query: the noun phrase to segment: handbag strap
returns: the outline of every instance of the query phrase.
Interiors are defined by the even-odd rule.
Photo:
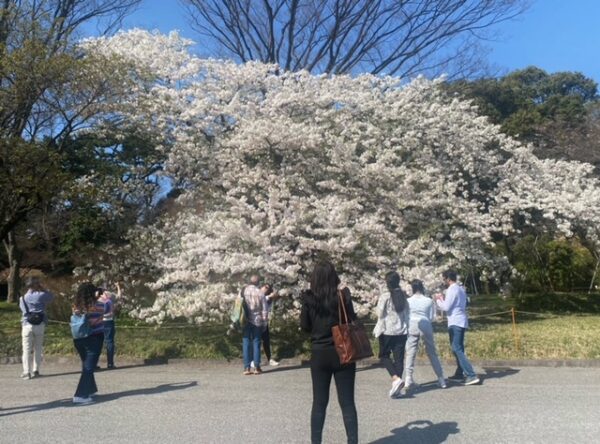
[[[342,291],[338,290],[339,303],[338,306],[339,324],[342,324],[342,309],[343,311],[345,321],[344,323],[348,324],[348,316],[346,310],[346,309],[343,298]]]
[[[24,296],[21,297],[21,298],[25,308],[27,316],[30,312],[29,308],[25,300]]]

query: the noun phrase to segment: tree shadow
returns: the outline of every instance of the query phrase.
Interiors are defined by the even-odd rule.
[[[178,383],[162,384],[155,387],[130,390],[102,395],[94,396],[94,403],[87,405],[93,405],[97,403],[113,401],[122,398],[132,396],[151,395],[194,387],[198,385],[197,381],[191,381]],[[0,417],[32,412],[37,411],[48,410],[56,408],[63,408],[82,407],[73,404],[71,398],[68,398],[44,403],[6,408],[0,409]]]
[[[394,429],[390,432],[394,435],[381,438],[370,443],[373,444],[395,444],[404,442],[414,444],[439,444],[447,441],[449,435],[454,434],[458,434],[460,431],[456,422],[444,422],[436,424],[428,420],[417,420],[409,423],[402,427]]]

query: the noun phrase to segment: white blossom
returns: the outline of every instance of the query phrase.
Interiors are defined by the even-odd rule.
[[[419,78],[404,86],[399,78],[369,76],[315,76],[305,72],[290,73],[273,66],[253,62],[239,65],[230,62],[197,58],[187,51],[190,43],[175,34],[163,35],[136,30],[111,37],[87,41],[87,46],[130,59],[152,75],[152,81],[136,100],[145,106],[131,110],[131,118],[149,121],[169,140],[167,172],[186,189],[178,199],[181,211],[153,227],[141,227],[132,240],[144,246],[144,259],[157,272],[150,286],[157,293],[154,304],[136,312],[140,317],[160,323],[166,316],[188,318],[200,322],[226,314],[243,279],[256,272],[291,294],[288,316],[299,308],[294,299],[305,286],[314,262],[324,257],[331,259],[356,298],[358,311],[365,312],[376,303],[384,273],[393,268],[401,270],[407,278],[421,278],[431,287],[437,285],[441,269],[466,263],[488,271],[491,277],[508,265],[506,258],[496,256],[492,247],[495,234],[511,234],[517,216],[531,221],[532,215],[568,236],[576,223],[595,228],[600,220],[599,183],[592,177],[590,164],[538,159],[531,149],[504,135],[468,102],[447,98],[435,82]]]

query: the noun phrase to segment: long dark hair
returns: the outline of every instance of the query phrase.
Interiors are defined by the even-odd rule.
[[[316,264],[313,270],[310,282],[310,291],[306,293],[307,301],[317,313],[326,314],[330,314],[337,313],[338,309],[338,296],[337,291],[340,280],[333,264],[327,260]]]
[[[74,300],[74,306],[77,310],[84,311],[95,304],[96,298],[97,287],[90,282],[84,282],[79,285]]]
[[[406,296],[400,287],[400,276],[396,271],[391,271],[386,274],[385,278],[386,284],[390,293],[391,298],[395,311],[398,313],[402,312],[406,306]]]

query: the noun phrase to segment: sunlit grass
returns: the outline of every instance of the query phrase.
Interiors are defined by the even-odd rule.
[[[548,313],[532,315],[516,312],[516,339],[510,313],[489,316],[485,314],[507,311],[511,309],[511,301],[504,301],[497,297],[488,297],[475,301],[472,309],[471,327],[466,336],[466,351],[471,360],[550,359],[600,359],[600,314],[568,314],[556,315]],[[137,321],[122,316],[117,322],[117,356],[148,359],[181,358],[235,360],[241,357],[241,334],[226,335],[227,325],[206,325],[201,327],[188,325],[167,325],[163,327],[149,327]],[[299,331],[297,323],[283,323],[277,319],[272,326],[272,347],[277,358],[308,357],[310,348],[306,335]],[[19,356],[21,352],[20,313],[15,304],[0,303],[0,356]],[[45,343],[45,354],[75,355],[69,328],[66,324],[51,323],[48,328]],[[446,361],[453,361],[449,345],[445,322],[435,324],[436,342],[441,358]],[[377,346],[375,339],[373,345],[376,352]],[[419,353],[424,356],[423,349]]]

